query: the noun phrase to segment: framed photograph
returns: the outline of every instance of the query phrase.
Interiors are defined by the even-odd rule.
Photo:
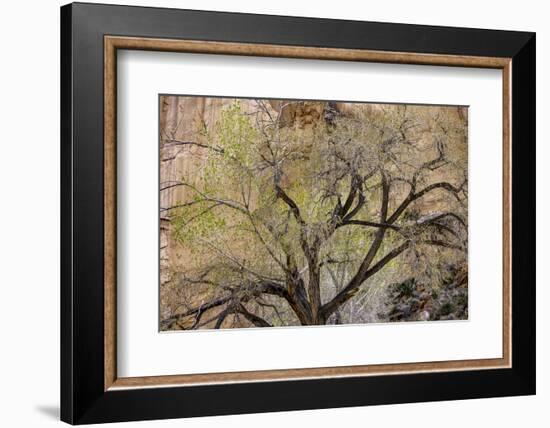
[[[535,37],[534,33],[75,3],[61,8],[61,232],[61,420],[78,424],[535,394]]]

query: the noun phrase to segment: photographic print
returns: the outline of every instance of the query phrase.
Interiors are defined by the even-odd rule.
[[[395,104],[307,100],[161,95],[159,99],[159,123],[160,331],[183,330],[332,325],[468,319],[468,106]]]

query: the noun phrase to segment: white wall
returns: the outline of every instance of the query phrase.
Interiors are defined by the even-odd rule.
[[[0,360],[0,419],[5,427],[40,427],[57,425],[59,386],[59,320],[59,17],[59,0],[4,1],[0,17],[2,51],[0,73],[0,184],[2,203],[0,211],[0,323],[2,334]],[[550,153],[548,128],[544,127],[550,112],[545,96],[549,96],[549,76],[550,28],[544,2],[535,0],[482,2],[478,0],[465,0],[453,2],[403,0],[360,2],[356,0],[248,2],[244,0],[148,0],[124,2],[129,4],[350,19],[537,31],[538,64],[537,131],[538,149],[538,266],[549,260],[550,252],[542,243],[550,237],[549,224],[542,220],[549,215],[548,190],[542,184],[550,182]],[[549,314],[543,303],[550,298],[548,271],[538,270],[538,396],[387,406],[194,419],[185,421],[187,427],[227,426],[231,427],[344,426],[468,427],[489,424],[502,427],[539,426],[548,421],[546,405],[550,404],[550,369],[543,363],[549,360]],[[141,426],[182,427],[182,420],[143,422]]]

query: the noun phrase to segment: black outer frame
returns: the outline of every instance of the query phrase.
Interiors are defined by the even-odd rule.
[[[61,420],[76,424],[354,406],[535,394],[535,46],[535,33],[304,18],[76,3],[61,7]],[[343,378],[104,391],[103,192],[103,35],[109,35],[348,48],[421,53],[504,57],[512,58],[512,243],[512,368],[504,369]]]

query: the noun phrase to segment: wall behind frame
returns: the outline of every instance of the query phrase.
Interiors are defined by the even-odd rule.
[[[2,396],[6,404],[3,408],[2,419],[10,427],[58,427],[59,383],[59,157],[59,6],[67,2],[56,0],[30,0],[26,2],[9,2],[3,7],[1,31],[6,66],[2,68],[0,115],[3,124],[0,128],[0,181],[2,185],[2,209],[0,213],[0,278],[1,324],[4,341],[9,346],[0,359],[0,375],[3,380]],[[540,268],[538,274],[538,356],[538,396],[357,408],[194,419],[183,422],[176,420],[124,424],[128,428],[142,426],[209,428],[217,426],[246,428],[260,426],[277,428],[290,425],[323,427],[367,425],[462,428],[487,423],[504,428],[526,425],[539,426],[548,418],[544,405],[550,402],[550,368],[541,364],[550,357],[550,316],[543,303],[550,299],[550,291],[541,285],[550,283],[550,273]],[[549,75],[550,30],[547,25],[544,3],[533,0],[515,2],[463,0],[444,7],[437,1],[358,2],[353,0],[304,2],[289,0],[262,2],[210,0],[103,0],[102,3],[113,3],[333,18],[537,31],[537,76]],[[541,142],[550,140],[550,134],[543,119],[550,115],[550,109],[545,101],[550,94],[550,82],[546,79],[538,79],[538,208],[538,265],[550,260],[550,251],[544,243],[550,236],[550,225],[542,220],[550,215],[550,190],[541,183],[550,183],[550,168],[545,167],[550,161],[550,147]]]

